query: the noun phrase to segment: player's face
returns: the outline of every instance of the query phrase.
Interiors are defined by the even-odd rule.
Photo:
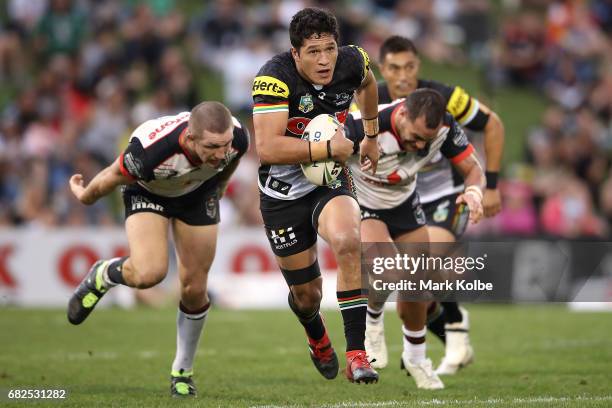
[[[202,138],[194,140],[194,150],[201,161],[211,167],[217,169],[226,165],[226,158],[229,152],[233,138],[233,127],[230,127],[225,133],[215,133],[204,130]]]
[[[381,63],[381,73],[388,86],[391,95],[393,99],[405,97],[411,92],[415,90],[417,86],[420,63],[419,59],[413,52],[406,51],[395,53],[387,53]]]
[[[319,36],[314,35],[305,40],[299,51],[292,47],[292,55],[294,59],[299,73],[314,85],[326,85],[330,83],[332,79],[338,55],[338,46],[332,34],[322,34]]]
[[[430,141],[434,139],[442,125],[442,121],[435,129],[431,129],[426,126],[424,115],[419,116],[413,121],[410,120],[404,107],[402,107],[398,113],[396,125],[405,150],[408,151],[413,152],[424,149]]]

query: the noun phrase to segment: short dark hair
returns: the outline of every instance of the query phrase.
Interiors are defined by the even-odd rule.
[[[406,107],[409,119],[413,122],[420,116],[425,115],[425,123],[428,129],[436,129],[442,121],[446,110],[446,105],[445,100],[439,92],[433,89],[422,88],[414,91],[405,99],[405,107]]]
[[[401,36],[394,35],[386,39],[383,43],[380,48],[379,58],[381,63],[383,62],[387,54],[392,53],[406,52],[411,52],[418,57],[418,52],[416,47],[413,42],[409,39]]]
[[[303,44],[305,39],[309,39],[312,35],[332,34],[337,43],[339,37],[338,24],[335,16],[327,10],[316,8],[306,8],[301,10],[293,16],[289,26],[290,41],[292,46],[298,51]]]
[[[197,105],[192,109],[189,121],[189,130],[193,137],[197,139],[201,138],[204,131],[215,133],[222,133],[228,130],[233,125],[232,116],[228,108],[219,102],[213,101],[204,101]]]

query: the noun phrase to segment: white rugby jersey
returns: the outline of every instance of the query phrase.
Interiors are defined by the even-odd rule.
[[[206,182],[211,181],[230,163],[234,160],[238,160],[248,149],[248,132],[236,118],[232,118],[234,124],[233,139],[230,151],[224,165],[217,169],[200,162],[199,158],[193,156],[183,147],[190,116],[190,112],[183,112],[173,116],[167,116],[147,121],[134,130],[130,138],[128,148],[119,156],[119,163],[122,174],[135,181],[142,187],[150,192],[161,196],[172,197],[182,196],[196,189]]]
[[[437,81],[418,79],[416,89],[427,88],[434,89],[440,93],[446,101],[446,109],[458,122],[462,126],[473,131],[483,131],[488,121],[489,115],[481,109],[479,101],[460,86],[447,85]],[[444,159],[440,152],[432,157],[431,161],[421,168],[417,180],[417,189],[422,205],[431,202],[448,195],[463,191],[464,187],[462,177],[454,170],[449,161]],[[378,85],[379,104],[391,103],[392,99],[386,82],[382,81]]]
[[[435,138],[429,142],[424,149],[415,152],[405,151],[399,135],[394,125],[394,117],[404,100],[400,100],[392,105],[379,105],[379,122],[380,132],[378,138],[379,149],[381,153],[376,174],[361,170],[358,157],[354,157],[349,161],[353,177],[358,200],[360,205],[371,209],[390,209],[399,206],[414,192],[416,187],[417,173],[433,158],[438,154],[450,159],[454,163],[458,163],[472,153],[474,149],[468,141],[464,132],[450,114],[446,114],[444,118],[444,124]],[[359,112],[352,112],[347,121],[347,126],[350,138],[357,142],[363,139],[364,133]]]

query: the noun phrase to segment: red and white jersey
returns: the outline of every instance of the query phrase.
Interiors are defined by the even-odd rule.
[[[424,149],[413,152],[405,150],[399,134],[395,128],[394,117],[400,107],[400,100],[392,105],[379,105],[379,122],[380,132],[378,138],[380,153],[376,174],[372,174],[370,170],[362,172],[358,157],[354,156],[349,162],[353,177],[358,200],[360,205],[372,209],[389,209],[397,207],[410,197],[416,188],[417,173],[438,154],[442,154],[453,163],[458,163],[474,151],[464,132],[450,114],[445,114],[444,122],[437,135],[427,145]],[[356,142],[363,140],[364,134],[360,112],[352,112],[346,124],[349,137]]]
[[[174,197],[184,195],[196,189],[206,182],[215,180],[216,176],[230,163],[234,160],[238,160],[248,149],[248,132],[237,119],[233,117],[234,129],[234,136],[230,152],[226,158],[224,164],[218,168],[213,168],[204,163],[200,162],[199,158],[191,155],[184,147],[186,133],[191,112],[183,112],[173,116],[167,116],[147,121],[140,125],[131,135],[128,146],[119,159],[120,167],[122,174],[137,182],[141,186],[150,192],[161,196]]]

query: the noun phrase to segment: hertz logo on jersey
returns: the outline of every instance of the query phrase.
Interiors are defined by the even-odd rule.
[[[273,77],[267,76],[257,76],[254,80],[252,91],[252,96],[259,95],[266,95],[278,97],[283,98],[288,98],[289,94],[289,89],[287,85],[283,82]]]

